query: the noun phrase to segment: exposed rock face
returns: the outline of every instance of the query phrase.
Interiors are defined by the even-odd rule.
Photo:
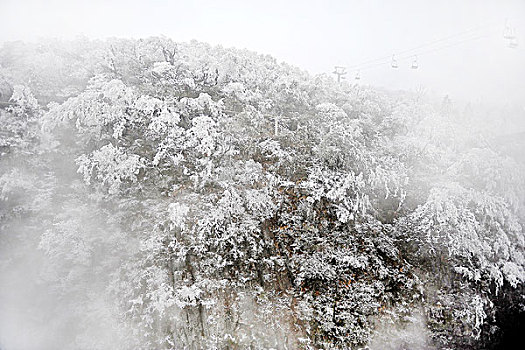
[[[489,322],[485,325],[485,329],[482,337],[480,340],[480,348],[493,350],[502,349],[512,349],[521,340],[525,322],[524,287],[522,286],[515,289],[505,286],[498,294],[494,301],[493,313]]]

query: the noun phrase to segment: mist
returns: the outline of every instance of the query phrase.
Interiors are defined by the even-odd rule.
[[[364,85],[382,86],[391,89],[414,90],[423,88],[443,97],[448,94],[455,100],[523,105],[525,86],[525,51],[522,44],[511,50],[503,36],[506,24],[511,26],[520,40],[525,32],[525,4],[520,0],[490,1],[467,0],[459,3],[454,1],[426,2],[406,0],[393,3],[382,1],[266,1],[260,4],[241,1],[155,1],[151,2],[131,1],[83,1],[5,0],[0,6],[0,42],[19,40],[36,40],[40,37],[73,38],[82,35],[92,38],[120,37],[137,38],[155,35],[165,35],[177,41],[188,41],[193,39],[227,47],[245,48],[272,56],[313,73],[331,73],[335,65],[348,67],[348,80]],[[418,47],[404,56],[397,70],[390,68],[390,56]],[[420,68],[416,71],[409,68],[416,55]],[[387,57],[371,67],[361,63]],[[361,76],[359,83],[353,80],[358,70]]]
[[[0,350],[97,349],[464,349],[498,349],[507,347],[523,325],[525,266],[525,3],[521,1],[319,1],[250,3],[245,1],[78,1],[4,0],[0,5]]]

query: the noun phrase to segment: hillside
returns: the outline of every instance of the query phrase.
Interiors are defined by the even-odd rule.
[[[37,349],[360,349],[494,349],[504,345],[523,323],[525,270],[524,237],[525,172],[523,160],[502,148],[494,122],[504,110],[487,112],[475,106],[466,112],[417,94],[388,94],[363,86],[339,84],[326,75],[314,76],[265,55],[193,42],[180,44],[163,37],[138,40],[116,39],[96,41],[80,38],[73,42],[9,43],[0,49],[1,110],[0,121],[0,349]]]

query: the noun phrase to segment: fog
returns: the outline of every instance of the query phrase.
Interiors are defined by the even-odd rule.
[[[203,313],[208,312],[215,328],[209,334],[220,335],[213,339],[217,344],[226,344],[226,331],[237,332],[247,339],[247,334],[254,338],[260,348],[271,348],[275,344],[293,348],[300,342],[315,348],[314,341],[319,341],[323,337],[311,334],[308,322],[302,323],[296,320],[297,309],[310,321],[316,317],[323,320],[323,312],[335,314],[327,323],[335,323],[336,306],[344,304],[337,293],[347,292],[355,310],[365,303],[353,298],[351,288],[356,288],[355,296],[360,293],[370,296],[369,304],[365,306],[375,310],[379,309],[373,322],[376,328],[369,335],[367,344],[373,350],[414,348],[414,349],[438,349],[427,319],[435,316],[433,327],[441,332],[443,329],[437,320],[446,313],[464,316],[472,326],[472,330],[455,320],[450,321],[453,328],[480,334],[484,319],[483,308],[497,298],[489,299],[491,296],[489,288],[493,288],[492,271],[484,287],[489,291],[470,290],[471,285],[455,285],[447,279],[443,284],[451,284],[449,295],[439,294],[441,281],[432,280],[433,256],[419,256],[408,248],[405,249],[432,267],[412,266],[412,275],[405,274],[403,257],[398,261],[390,256],[384,260],[389,262],[380,268],[375,267],[379,272],[376,276],[371,268],[363,273],[358,290],[357,287],[352,287],[354,276],[334,279],[335,296],[323,300],[329,306],[322,312],[311,306],[325,286],[318,282],[312,283],[313,286],[294,286],[292,277],[279,271],[275,284],[288,283],[305,298],[297,306],[294,299],[285,293],[280,294],[286,287],[265,285],[264,279],[272,274],[266,270],[266,277],[261,273],[256,277],[263,282],[254,289],[253,284],[239,292],[229,285],[226,276],[213,277],[221,280],[212,286],[221,292],[209,298],[208,305],[195,301],[207,291],[209,281],[198,286],[193,269],[202,269],[192,266],[194,256],[188,253],[193,247],[193,241],[182,237],[181,231],[171,220],[170,204],[195,200],[198,203],[190,209],[181,210],[181,215],[197,215],[192,211],[204,212],[219,203],[223,192],[204,197],[204,184],[195,191],[190,185],[176,183],[180,178],[193,181],[196,189],[200,174],[190,177],[190,170],[178,168],[162,169],[153,174],[163,163],[156,160],[157,152],[162,147],[153,143],[174,136],[162,134],[165,122],[171,128],[179,122],[186,111],[173,112],[175,123],[167,118],[169,108],[179,108],[178,99],[193,102],[196,111],[200,106],[199,103],[208,103],[215,108],[213,103],[225,108],[221,115],[228,121],[218,124],[225,129],[232,140],[246,140],[234,133],[238,130],[228,126],[235,124],[239,130],[245,127],[241,118],[247,118],[252,123],[251,115],[246,111],[239,112],[235,118],[227,119],[232,110],[241,104],[224,107],[223,102],[233,100],[232,95],[255,96],[253,99],[263,99],[258,86],[248,93],[241,83],[222,82],[226,87],[215,88],[219,79],[219,69],[214,67],[209,71],[216,75],[215,84],[208,92],[213,95],[208,101],[190,88],[188,95],[176,95],[171,89],[179,82],[166,84],[161,78],[161,73],[167,76],[170,68],[161,55],[169,44],[153,38],[144,50],[155,47],[157,51],[151,50],[151,57],[136,66],[123,59],[119,64],[138,76],[125,77],[124,72],[117,83],[115,77],[104,81],[101,77],[108,72],[107,57],[94,52],[92,65],[104,73],[91,81],[94,87],[83,95],[81,90],[68,96],[72,102],[69,105],[66,98],[60,99],[67,94],[54,96],[61,103],[66,100],[62,107],[58,104],[42,105],[37,114],[55,122],[65,115],[72,120],[87,115],[94,120],[89,126],[96,131],[89,131],[101,138],[82,145],[82,137],[87,137],[80,128],[78,120],[76,125],[72,122],[69,129],[70,135],[62,135],[62,128],[48,132],[38,123],[38,131],[32,130],[27,135],[17,129],[31,125],[31,121],[22,126],[13,116],[14,139],[26,137],[40,138],[33,148],[26,145],[33,141],[23,140],[20,144],[8,145],[8,142],[0,144],[0,151],[12,147],[12,152],[0,153],[0,205],[7,205],[0,209],[0,350],[56,350],[68,344],[81,344],[82,348],[117,349],[152,346],[140,337],[148,338],[143,334],[145,329],[154,334],[168,334],[157,343],[174,349],[180,344],[173,339],[185,339],[194,349],[202,345],[196,339],[204,338],[204,330],[197,329],[197,324],[204,328]],[[313,194],[294,197],[296,193],[282,190],[286,186],[297,186],[296,191],[306,191],[294,172],[304,166],[306,174],[315,163],[329,162],[333,150],[340,146],[344,151],[353,152],[349,148],[364,149],[372,155],[355,159],[375,159],[376,156],[380,160],[373,164],[374,167],[383,161],[387,169],[384,174],[378,165],[378,174],[373,173],[369,182],[364,181],[358,185],[371,186],[362,192],[368,191],[379,198],[377,213],[384,209],[388,214],[397,215],[397,212],[380,206],[386,203],[399,209],[408,194],[415,204],[404,213],[406,221],[381,218],[389,228],[383,231],[373,228],[373,234],[402,230],[405,226],[418,229],[414,223],[410,226],[409,219],[420,220],[416,215],[410,216],[420,208],[422,217],[430,216],[443,209],[439,200],[445,198],[451,202],[443,201],[464,227],[471,228],[460,220],[460,215],[471,215],[468,205],[480,205],[476,213],[493,210],[487,217],[492,216],[475,228],[485,225],[504,237],[497,244],[507,245],[501,249],[501,263],[496,256],[493,261],[500,280],[505,280],[506,288],[512,279],[503,273],[514,276],[514,265],[518,266],[516,275],[524,276],[522,265],[518,265],[523,256],[519,251],[524,248],[521,221],[524,213],[521,194],[525,191],[522,178],[525,154],[523,153],[523,135],[525,130],[525,0],[482,1],[481,0],[452,1],[419,1],[418,0],[387,1],[232,1],[197,0],[197,1],[150,0],[152,1],[116,0],[116,1],[92,0],[92,1],[78,1],[78,0],[0,0],[0,45],[15,41],[37,42],[44,38],[73,39],[83,37],[88,39],[125,38],[144,38],[158,36],[173,39],[175,42],[188,42],[194,40],[228,48],[244,48],[261,54],[267,54],[312,74],[302,75],[294,70],[286,71],[292,81],[290,89],[304,89],[305,95],[318,93],[314,86],[317,73],[334,77],[334,67],[343,67],[347,70],[341,85],[329,79],[319,84],[331,103],[320,103],[311,110],[297,108],[286,118],[297,123],[293,133],[278,124],[282,114],[287,114],[286,106],[277,114],[269,116],[250,106],[259,119],[246,138],[251,142],[252,133],[266,140],[278,139],[273,146],[281,153],[280,143],[292,149],[293,156],[302,155],[299,145],[305,140],[306,147],[312,152],[305,156],[304,164],[282,163],[289,167],[287,175],[292,172],[293,176],[278,184],[277,180],[262,180],[255,185],[255,180],[246,181],[247,185],[239,180],[245,174],[240,171],[248,168],[247,172],[265,170],[270,161],[266,160],[259,165],[249,157],[240,160],[238,168],[234,169],[231,153],[226,167],[222,162],[226,156],[215,163],[196,159],[195,164],[209,166],[207,176],[212,173],[212,166],[217,167],[218,177],[222,182],[210,191],[220,188],[227,182],[221,176],[228,177],[227,172],[235,173],[236,179],[231,187],[236,189],[246,187],[252,195],[265,186],[271,188],[274,185],[280,205],[284,205],[283,191],[297,202],[291,201],[289,212],[308,207],[308,220],[322,210],[313,205]],[[116,120],[133,109],[140,110],[139,102],[144,102],[144,106],[167,103],[162,93],[172,93],[175,101],[160,113],[160,108],[152,109],[151,117],[141,110],[135,114],[144,119],[143,125],[149,125],[137,132],[138,136],[133,142],[117,140],[128,136],[123,132],[126,120],[119,125]],[[398,300],[389,300],[382,304],[375,301],[375,282],[370,281],[392,275],[399,284],[405,283],[403,293],[406,291],[408,296],[396,296]],[[322,138],[324,135],[318,136],[314,126],[309,131],[307,123],[325,122],[324,119],[314,119],[321,114],[336,125],[332,134],[332,124],[325,127],[332,136],[339,132],[351,142],[334,145],[329,140],[317,144],[318,138],[308,138],[315,133],[315,137]],[[178,145],[194,136],[197,141],[191,147],[201,146],[201,137],[211,144],[225,132],[208,133],[208,130],[191,131],[192,123],[180,128],[180,135],[185,135],[186,139],[176,139],[168,146]],[[80,160],[91,166],[91,171],[105,162],[123,163],[111,164],[99,172],[107,171],[109,175],[95,179],[95,175],[84,176],[85,184],[78,172]],[[136,93],[124,111],[115,112],[114,125],[104,125],[107,130],[96,123],[103,123],[97,118],[107,112],[109,115],[120,108],[125,95]],[[144,90],[134,89],[131,82],[145,81],[151,77],[136,78],[143,72],[132,71],[142,63],[156,80],[152,84],[158,91],[145,84],[141,86]],[[202,57],[194,53],[204,49],[196,44],[181,49],[187,56],[182,56],[185,59],[192,54],[193,65],[187,65],[195,77],[201,72],[194,73],[196,63],[208,62],[198,60]],[[203,263],[202,271],[197,271],[204,276],[208,271],[216,271],[205,264],[209,264],[214,268],[224,262],[222,254],[226,257],[231,251],[213,253],[220,257]],[[253,225],[247,231],[252,230],[256,224],[266,228],[266,214],[255,214],[246,221]],[[111,157],[99,150],[107,150],[105,147],[114,143],[126,152]],[[123,196],[114,202],[104,188],[108,182],[115,181],[115,192]],[[359,238],[359,243],[345,244],[349,246],[361,244],[359,252],[374,246],[375,241],[367,241],[371,237]],[[282,258],[280,249],[284,249],[275,243],[276,255],[263,261],[269,265]],[[310,261],[316,261],[318,253],[321,256],[322,244],[315,243]],[[488,237],[483,248],[485,250],[471,260],[483,258],[493,242]],[[12,121],[10,118],[17,113],[7,109],[0,109],[0,117]],[[146,168],[132,162],[139,159],[145,163],[151,160],[148,169],[153,175],[143,176]],[[284,230],[294,224],[276,221],[273,223],[275,230]],[[438,193],[435,208],[427,204],[429,193]],[[461,196],[475,192],[470,203],[462,207]],[[375,140],[369,143],[355,139],[351,131],[359,130],[360,137]],[[362,262],[353,257],[345,256],[345,264],[356,264],[357,267]],[[214,64],[217,57],[227,57],[222,51],[207,51],[217,55],[209,59]],[[389,256],[380,248],[365,251],[371,256],[379,253]],[[479,304],[469,305],[478,292],[488,299],[479,298]],[[426,288],[434,290],[427,294],[436,299],[426,300],[422,290]],[[359,318],[355,329],[371,325]],[[172,175],[170,188],[162,192],[157,187],[168,186],[169,181],[164,179]],[[44,67],[51,67],[51,55],[42,60]],[[261,57],[245,56],[264,67]],[[226,211],[221,220],[229,220],[235,210]],[[449,309],[443,311],[439,300],[447,299]],[[83,69],[75,66],[80,80],[85,78]],[[47,73],[40,75],[48,78],[56,71],[42,69]],[[149,301],[148,311],[155,315],[155,319],[149,319],[145,311]],[[346,170],[354,176],[352,179],[360,178],[362,172],[356,177],[350,165]],[[229,227],[239,222],[241,228],[242,219],[232,219]],[[462,299],[452,295],[462,288]],[[460,243],[465,245],[472,243],[462,236]],[[230,311],[238,312],[235,325]],[[0,101],[14,109],[15,102]],[[125,191],[117,192],[122,184],[130,187]],[[177,166],[180,159],[174,156],[170,160]],[[124,226],[129,225],[134,236],[126,232]],[[275,101],[289,101],[276,94]],[[417,273],[432,281],[418,280]],[[32,74],[30,71],[17,67],[23,74]],[[139,147],[140,142],[152,142],[151,145]],[[0,131],[2,138],[13,130]],[[296,267],[303,279],[303,266]],[[297,253],[297,261],[303,259],[303,252]],[[19,77],[15,73],[8,78],[14,81]],[[503,37],[511,30],[513,39]],[[474,214],[467,218],[476,225]],[[270,203],[276,219],[279,213]],[[384,148],[377,146],[380,151],[373,148],[385,141]],[[300,88],[297,88],[296,80],[303,80]],[[252,151],[262,144],[254,142]],[[303,225],[305,232],[314,226]],[[117,91],[123,85],[126,94]],[[109,107],[104,104],[111,100],[114,105]],[[128,52],[127,47],[121,53],[124,57]],[[342,121],[341,115],[352,116]],[[3,193],[16,193],[14,198]],[[194,119],[194,111],[186,112]],[[342,95],[339,107],[335,102]],[[343,207],[343,200],[334,207]],[[263,204],[256,208],[263,213]],[[57,69],[61,75],[64,64]],[[411,157],[414,159],[395,167]],[[23,216],[25,210],[34,214]],[[200,217],[201,222],[194,223],[196,225],[207,221]],[[470,264],[459,259],[458,264]],[[239,281],[245,281],[241,271]],[[180,289],[185,293],[179,300]],[[16,49],[9,53],[16,57]],[[152,57],[161,57],[160,61],[155,61]],[[391,141],[389,131],[402,141],[393,136]],[[334,143],[343,142],[334,137]],[[260,240],[269,239],[269,233]],[[54,146],[46,145],[46,142],[55,143]],[[128,152],[134,157],[125,158]],[[414,307],[419,299],[421,306]],[[448,176],[450,183],[442,179]],[[52,177],[54,183],[46,183]],[[323,268],[329,265],[335,258],[329,261]],[[177,260],[179,253],[184,259]],[[134,49],[141,45],[133,43]],[[356,192],[362,189],[355,185]],[[399,223],[400,228],[391,228]],[[327,221],[321,216],[323,225]],[[493,218],[500,215],[505,219]],[[109,48],[100,42],[96,44]],[[215,111],[207,104],[209,111]],[[21,154],[24,161],[18,161]],[[394,179],[390,184],[388,176]],[[178,195],[187,191],[186,196]],[[364,343],[362,339],[354,343]],[[492,206],[490,210],[483,205]],[[358,254],[345,246],[350,252]],[[289,253],[294,249],[287,247]],[[344,336],[336,335],[346,341]],[[241,93],[234,89],[245,90]],[[401,125],[406,121],[410,125]],[[115,131],[107,135],[104,132]],[[256,163],[251,170],[248,167]],[[338,178],[332,182],[338,184]],[[56,77],[59,82],[63,77]],[[414,130],[407,129],[414,125]],[[395,189],[388,189],[391,184]],[[437,237],[436,240],[447,238]],[[484,264],[492,268],[489,263]]]
[[[150,1],[124,0],[109,1],[49,0],[3,0],[0,4],[0,41],[23,40],[34,40],[40,37],[74,37],[80,35],[96,38],[117,37],[144,37],[154,35],[164,35],[176,41],[198,40],[227,47],[245,48],[273,56],[313,73],[331,73],[336,65],[348,67],[348,80],[353,81],[358,69],[361,77],[358,84],[380,86],[392,89],[415,90],[422,89],[440,96],[450,95],[455,100],[501,104],[523,104],[525,98],[525,2],[520,0],[419,1],[415,0],[389,1],[311,1],[215,1],[211,0],[181,1],[154,0]],[[503,36],[506,23],[515,30],[519,46],[511,50]],[[390,68],[390,57],[394,54],[411,50],[400,59],[398,69]],[[414,55],[418,56],[419,70],[409,69]],[[361,64],[375,59],[373,68]]]

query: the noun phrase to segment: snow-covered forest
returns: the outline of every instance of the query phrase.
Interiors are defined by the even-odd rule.
[[[161,36],[138,40],[125,39],[24,42],[5,43],[0,52],[0,349],[495,349],[523,325],[525,266],[525,145],[516,125],[523,125],[524,110],[471,104],[463,106],[419,92],[390,92],[336,81],[328,75],[314,76],[270,56],[196,42],[178,43]]]

